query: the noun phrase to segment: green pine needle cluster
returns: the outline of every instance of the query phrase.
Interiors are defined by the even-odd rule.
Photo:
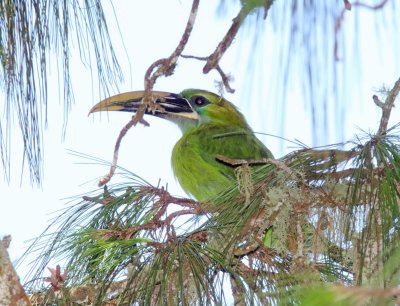
[[[236,167],[237,182],[209,203],[199,203],[189,199],[172,197],[165,188],[153,186],[125,170],[123,174],[126,181],[90,196],[86,195],[53,222],[59,227],[53,234],[45,232],[34,245],[39,249],[46,245],[35,267],[37,278],[42,274],[50,259],[67,260],[65,267],[68,275],[62,288],[65,297],[72,288],[89,285],[96,288],[92,298],[99,304],[110,298],[121,304],[131,303],[172,305],[211,304],[226,304],[230,297],[247,304],[278,304],[323,305],[324,301],[339,305],[348,305],[355,301],[360,304],[373,301],[378,293],[386,302],[395,298],[384,290],[388,287],[393,288],[399,284],[399,271],[396,259],[399,253],[398,230],[399,224],[400,140],[398,126],[394,126],[383,135],[365,135],[345,144],[340,150],[333,147],[316,150],[303,148],[278,160],[251,165],[243,164]],[[320,297],[314,302],[317,291]],[[348,285],[369,286],[364,288]]]

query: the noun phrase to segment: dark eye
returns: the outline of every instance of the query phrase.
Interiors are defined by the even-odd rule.
[[[203,106],[207,104],[208,104],[208,100],[204,97],[202,96],[194,96],[192,99],[193,104],[195,104],[197,106]]]

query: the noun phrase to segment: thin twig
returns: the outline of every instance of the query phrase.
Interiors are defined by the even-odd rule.
[[[244,12],[243,6],[237,16],[233,20],[232,24],[228,31],[224,37],[220,42],[214,52],[209,56],[206,64],[203,68],[203,73],[205,74],[209,73],[213,69],[215,69],[218,65],[220,60],[226,51],[230,46],[236,36],[236,35],[245,16],[243,16]]]
[[[227,92],[232,93],[236,92],[235,91],[230,85],[231,77],[225,73],[222,69],[218,63],[215,68],[215,70],[220,74],[222,81],[222,82]],[[210,57],[204,57],[189,55],[181,55],[181,57],[188,59],[195,59],[201,61],[208,61]]]
[[[97,230],[103,239],[117,239],[126,240],[130,239],[134,236],[140,231],[144,230],[151,231],[160,230],[158,229],[166,228],[167,235],[171,238],[175,239],[174,235],[171,235],[171,231],[173,233],[175,232],[172,224],[174,219],[181,216],[186,215],[199,215],[198,211],[195,209],[191,209],[187,210],[181,210],[173,212],[164,219],[163,220],[159,218],[161,216],[154,216],[151,220],[146,223],[133,226],[128,228],[118,229],[117,230],[113,229]],[[162,243],[162,240],[157,242]]]
[[[138,196],[151,194],[158,197],[158,200],[154,202],[152,207],[153,215],[149,221],[143,224],[139,224],[128,228],[114,230],[104,230],[100,231],[101,235],[106,238],[116,238],[124,240],[132,238],[138,232],[142,230],[152,231],[156,231],[161,229],[165,229],[169,240],[175,240],[175,230],[172,222],[178,217],[184,215],[202,215],[208,212],[207,208],[203,205],[191,199],[179,198],[172,196],[169,192],[162,188],[150,187],[144,187],[139,190]],[[182,207],[182,209],[167,214],[167,208],[172,204],[177,205]],[[88,198],[95,202],[99,202],[97,198]],[[101,200],[100,204],[103,204]],[[161,218],[165,215],[165,218]]]
[[[181,57],[187,59],[195,59],[201,61],[207,61],[208,59],[208,57],[202,57],[198,56],[190,55],[181,54]]]
[[[120,132],[120,133],[115,144],[113,158],[113,160],[108,173],[99,180],[98,186],[101,187],[110,181],[111,177],[114,175],[117,165],[119,150],[122,139],[125,136],[129,129],[137,123],[137,119],[135,121],[136,115],[132,117],[132,118],[123,128]]]
[[[340,30],[341,26],[343,22],[346,10],[350,11],[353,6],[357,6],[365,8],[372,10],[378,10],[383,8],[388,2],[388,0],[384,0],[376,5],[372,5],[368,4],[358,1],[351,3],[347,0],[344,0],[344,6],[340,14],[337,18],[335,24],[335,32],[334,53],[334,57],[336,61],[340,60],[338,53],[338,34]]]
[[[354,2],[351,6],[357,6],[365,8],[372,10],[376,10],[381,9],[388,3],[388,0],[384,0],[379,3],[374,5],[369,4],[359,1]]]
[[[228,93],[234,93],[235,91],[235,89],[231,88],[230,84],[229,83],[231,78],[230,76],[225,74],[221,67],[218,64],[215,68],[216,70],[220,75],[222,79],[223,84]]]
[[[142,187],[139,192],[143,192],[145,194],[153,194],[159,197],[161,199],[156,203],[160,202],[163,203],[174,204],[178,205],[182,207],[195,209],[199,209],[201,208],[205,211],[204,207],[202,208],[202,203],[200,203],[192,199],[184,198],[180,198],[172,196],[169,192],[162,188],[152,187]]]
[[[216,69],[219,64],[220,60],[228,48],[229,48],[237,34],[240,27],[242,23],[249,13],[249,8],[245,5],[243,5],[237,16],[233,20],[232,24],[228,31],[224,37],[218,45],[215,51],[209,56],[206,64],[203,68],[203,73],[207,74],[207,73],[213,69]],[[265,4],[265,12],[267,12],[272,5],[273,1],[269,1],[269,2]]]
[[[232,166],[252,165],[259,164],[272,164],[276,166],[277,168],[281,169],[290,174],[293,174],[293,171],[282,161],[270,158],[250,159],[234,159],[221,155],[216,155],[216,159],[224,163],[228,164]]]
[[[272,159],[268,158],[252,159],[235,159],[231,158],[221,155],[217,154],[219,155],[216,155],[216,159],[232,166],[250,165],[255,164],[266,164],[271,163]]]
[[[220,66],[219,62],[222,57],[227,50],[231,45],[238,32],[240,27],[242,23],[249,14],[249,7],[243,4],[238,14],[233,20],[231,26],[212,54],[207,57],[202,57],[187,55],[182,55],[182,57],[206,61],[206,63],[202,70],[205,75],[214,69],[220,74],[223,84],[228,93],[234,93],[235,90],[230,86],[229,81],[229,77],[224,72]],[[270,1],[264,5],[265,15],[273,3],[274,1]]]
[[[193,0],[191,11],[187,22],[185,30],[178,45],[172,54],[168,58],[160,59],[151,64],[145,73],[144,82],[145,90],[141,105],[129,122],[124,127],[121,131],[117,139],[114,150],[113,159],[109,172],[99,181],[98,186],[100,187],[109,182],[112,176],[114,175],[117,164],[120,145],[122,139],[130,128],[140,122],[147,126],[148,124],[143,118],[145,112],[148,107],[152,109],[155,107],[151,92],[156,81],[161,75],[168,76],[172,75],[178,59],[186,45],[190,36],[197,14],[199,3],[200,0]]]
[[[148,69],[145,74],[144,85],[145,91],[141,108],[145,109],[147,106],[151,106],[152,101],[151,96],[151,92],[156,81],[160,76],[168,76],[172,75],[179,57],[183,51],[188,41],[192,31],[197,14],[199,4],[199,0],[193,0],[192,6],[190,14],[184,32],[178,45],[172,54],[168,58],[160,59],[154,62]],[[136,117],[140,120],[144,113],[144,111],[140,113],[137,112],[135,116]]]

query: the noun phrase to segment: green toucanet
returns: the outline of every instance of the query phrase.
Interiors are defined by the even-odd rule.
[[[233,159],[250,159],[269,158],[273,155],[256,137],[244,117],[231,102],[211,92],[197,89],[187,89],[178,94],[156,91],[152,92],[154,100],[160,107],[146,111],[146,113],[174,122],[179,126],[183,134],[181,139],[175,144],[172,154],[172,165],[173,171],[184,191],[200,201],[208,201],[230,186],[236,179],[234,167],[217,159],[218,155]],[[134,91],[116,95],[101,101],[92,108],[90,113],[100,111],[117,111],[134,112],[138,110],[144,95],[144,91]]]

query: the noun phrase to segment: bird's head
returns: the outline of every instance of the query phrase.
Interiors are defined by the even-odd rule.
[[[145,113],[151,115],[163,118],[178,124],[183,131],[202,124],[210,124],[236,126],[243,128],[249,128],[243,116],[234,105],[222,97],[214,93],[208,91],[196,89],[186,89],[179,94],[157,91],[152,91],[152,97],[155,104],[154,109],[146,109]],[[116,95],[105,99],[92,107],[89,113],[101,111],[116,111],[135,112],[139,109],[144,95],[144,91],[134,91]]]

